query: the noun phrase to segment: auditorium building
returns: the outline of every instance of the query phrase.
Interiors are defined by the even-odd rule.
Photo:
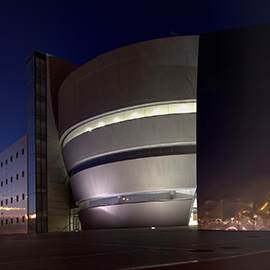
[[[1,232],[27,233],[62,231],[85,229],[141,227],[176,226],[192,224],[197,221],[196,198],[196,90],[197,84],[198,36],[187,36],[151,40],[127,46],[101,55],[80,67],[48,54],[35,51],[27,58],[27,135],[24,139],[25,163],[24,169],[25,175],[24,189],[25,199],[24,212],[19,214],[5,205],[1,208]],[[21,194],[12,189],[1,193],[1,201]],[[4,162],[12,154],[9,149],[0,161]],[[6,173],[8,169],[5,164],[1,170]],[[9,185],[20,186],[18,181]],[[24,224],[24,231],[18,228]]]
[[[49,54],[33,51],[27,59],[27,135],[0,154],[0,198],[1,204],[0,233],[30,233],[115,228],[178,226],[197,224],[200,230],[270,230],[270,157],[269,92],[270,78],[270,23],[224,30],[193,36],[178,36],[147,41],[126,46],[103,54],[80,67]]]

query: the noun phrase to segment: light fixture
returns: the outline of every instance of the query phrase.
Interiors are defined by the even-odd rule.
[[[117,116],[115,119],[114,117],[114,122],[116,123],[120,122],[120,120]]]
[[[102,127],[106,125],[105,124],[104,122],[99,122],[98,125],[98,127]]]
[[[138,113],[133,113],[132,116],[133,120],[135,118],[139,118],[139,117]]]

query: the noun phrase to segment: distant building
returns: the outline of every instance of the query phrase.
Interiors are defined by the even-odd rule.
[[[0,234],[27,233],[28,231],[28,223],[27,200],[27,135],[26,135],[2,152],[0,154]]]
[[[188,225],[190,218],[196,220],[196,182],[196,94],[197,82],[198,36],[174,37],[147,41],[120,48],[102,55],[80,67],[50,55],[35,51],[27,58],[27,136],[13,145],[25,149],[23,168],[9,173],[0,168],[1,180],[5,186],[5,180],[24,172],[24,182],[10,183],[10,188],[13,184],[22,191],[1,189],[1,202],[3,199],[3,216],[0,227],[2,233],[19,233],[10,222],[16,223],[19,217],[19,223],[24,225],[22,233],[32,233],[75,230],[82,229],[103,228],[170,226]],[[23,204],[24,211],[14,216],[7,209],[5,202],[18,195]],[[18,149],[12,152],[9,148],[0,155],[2,164],[12,155],[14,160]]]

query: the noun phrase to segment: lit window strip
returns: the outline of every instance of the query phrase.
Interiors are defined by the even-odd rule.
[[[196,101],[192,100],[193,101],[183,101],[175,103],[175,102],[171,103],[150,105],[142,107],[135,107],[111,113],[101,117],[90,120],[87,123],[83,124],[76,128],[67,135],[63,141],[63,147],[70,141],[76,137],[84,133],[92,131],[95,129],[108,125],[121,122],[140,118],[149,117],[160,115],[192,113],[196,113]]]

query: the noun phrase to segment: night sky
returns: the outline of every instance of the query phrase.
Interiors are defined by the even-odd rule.
[[[114,49],[134,43],[152,39],[168,37],[172,30],[180,35],[192,35],[229,28],[267,22],[270,22],[270,0],[259,1],[239,0],[229,0],[225,1],[211,0],[206,1],[200,0],[136,0],[96,0],[80,1],[48,0],[44,1],[40,0],[0,0],[0,39],[1,43],[0,62],[1,79],[0,84],[1,97],[0,102],[0,152],[8,147],[26,134],[26,81],[25,62],[30,53],[35,49],[45,53],[48,53],[76,64],[81,65],[101,54]]]

